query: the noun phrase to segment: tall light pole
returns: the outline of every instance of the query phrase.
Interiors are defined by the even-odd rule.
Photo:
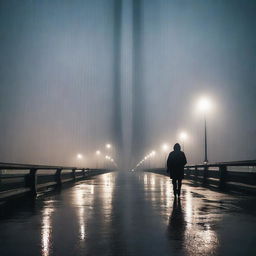
[[[198,103],[198,108],[204,115],[204,163],[208,163],[208,152],[207,135],[207,122],[206,117],[207,111],[208,113],[211,108],[211,103],[209,99],[204,97],[205,98],[201,98]]]
[[[98,150],[94,153],[96,153],[96,159],[97,157],[96,162],[96,168],[99,168],[99,157],[101,154],[102,153]]]
[[[83,159],[85,157],[80,153],[78,153],[76,157],[79,162],[80,164]]]
[[[77,155],[77,159],[79,160],[83,159],[83,155],[79,153]]]
[[[104,146],[108,149],[111,149],[112,145],[111,147],[111,144],[108,143]]]
[[[163,166],[165,166],[166,157],[167,151],[168,153],[169,145],[167,143],[163,143],[165,144],[162,144],[163,160]]]
[[[151,151],[150,155],[149,153],[149,165],[151,169],[151,158],[153,158],[155,156],[156,152],[157,151],[152,150],[154,151]]]
[[[186,140],[188,136],[186,132],[181,132],[179,137],[180,137],[182,144],[183,151],[185,151],[185,140]]]
[[[207,138],[207,128],[206,119],[206,115],[204,115],[204,143],[205,147],[204,148],[205,154],[204,163],[208,163],[208,153]]]
[[[106,169],[110,168],[109,167],[108,161],[110,158],[107,154],[105,157],[106,161],[105,159],[106,165]]]
[[[115,148],[112,144],[108,143],[105,145],[105,147],[109,153],[110,153],[112,157],[116,158],[115,154],[116,152],[115,153]]]

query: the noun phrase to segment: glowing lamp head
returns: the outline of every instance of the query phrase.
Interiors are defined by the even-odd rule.
[[[205,113],[209,111],[212,107],[211,101],[208,98],[204,97],[200,99],[198,103],[198,110],[201,112]]]
[[[167,151],[169,147],[166,143],[162,145],[162,149],[163,151]]]
[[[100,155],[101,153],[98,149],[96,152],[96,155]]]
[[[156,152],[154,151],[153,150],[150,154],[152,157],[155,156]]]
[[[187,133],[183,132],[181,132],[180,135],[180,139],[182,140],[186,140],[188,136]]]
[[[106,148],[109,149],[111,148],[111,144],[106,144]]]
[[[77,153],[77,159],[81,160],[83,157],[83,155],[79,153],[78,155]]]

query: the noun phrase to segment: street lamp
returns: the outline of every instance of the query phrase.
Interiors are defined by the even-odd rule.
[[[162,150],[163,152],[167,152],[169,148],[168,144],[164,143],[163,145],[162,143]]]
[[[181,132],[179,138],[180,136],[180,139],[182,143],[183,151],[185,150],[185,140],[186,140],[188,136],[186,132]]]
[[[97,157],[97,158],[96,162],[97,160],[96,164],[96,168],[99,168],[99,157],[101,154],[101,153],[98,149],[95,153]]]
[[[112,147],[111,144],[107,143],[106,146],[107,149],[110,149]]]
[[[150,154],[150,156],[153,156],[151,157],[155,156],[156,152],[153,150]]]
[[[206,115],[210,110],[212,106],[212,104],[210,100],[208,98],[204,97],[198,101],[198,110],[203,113],[204,117],[204,163],[208,163],[208,159],[207,140],[207,128]]]
[[[83,155],[79,153],[77,155],[77,159],[79,160],[83,159]]]
[[[166,153],[167,153],[169,149],[169,145],[167,143],[163,143],[162,145],[162,149],[163,161],[162,159],[163,163],[163,166],[165,166],[166,157]]]
[[[155,155],[156,153],[156,151],[152,150],[150,154],[149,155],[149,168],[151,168],[151,157],[152,159]]]
[[[111,158],[107,155],[105,156],[106,162],[105,161],[106,165],[107,170],[109,167],[108,160]]]
[[[79,165],[81,164],[84,157],[81,153],[78,153],[76,156],[77,160],[80,164]]]

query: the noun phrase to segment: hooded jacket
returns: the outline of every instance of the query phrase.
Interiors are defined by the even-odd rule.
[[[174,151],[171,152],[168,157],[167,162],[167,172],[169,172],[171,180],[172,179],[183,179],[184,177],[184,166],[185,166],[187,162],[185,154],[181,150],[180,146],[177,142],[174,146]]]

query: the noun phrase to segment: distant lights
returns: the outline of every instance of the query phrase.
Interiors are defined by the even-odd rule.
[[[156,152],[156,151],[153,150],[150,154],[150,156],[155,156]]]
[[[77,155],[77,159],[79,159],[79,160],[83,159],[83,155],[79,153]]]
[[[181,132],[179,137],[180,137],[181,140],[186,140],[188,136],[186,132]]]
[[[111,144],[107,143],[106,146],[107,149],[110,149],[112,147]]]
[[[156,155],[156,151],[154,150],[153,150],[148,154],[138,163],[137,163],[136,167],[139,167],[140,166],[148,159],[155,156]],[[136,169],[135,167],[134,169]]]
[[[163,143],[165,144],[162,144],[162,150],[164,151],[168,151],[169,147],[167,143]]]

